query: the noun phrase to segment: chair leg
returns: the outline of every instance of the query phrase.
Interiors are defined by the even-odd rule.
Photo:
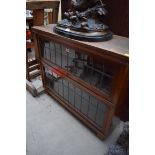
[[[29,82],[30,80],[29,70],[28,59],[28,52],[26,48],[26,78]]]

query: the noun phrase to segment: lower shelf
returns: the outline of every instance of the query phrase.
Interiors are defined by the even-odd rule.
[[[102,140],[106,138],[109,133],[107,134],[106,132],[106,134],[101,130],[99,130],[99,129],[95,127],[94,123],[87,120],[86,117],[85,117],[79,113],[80,112],[76,110],[67,104],[66,103],[63,99],[54,94],[53,93],[50,89],[46,87],[46,91],[50,96],[56,100],[74,116],[77,118],[95,133],[96,133],[97,136]]]
[[[101,139],[105,138],[110,130],[110,127],[112,119],[112,115],[113,109],[108,107],[105,103],[101,101],[97,98],[93,96],[89,93],[77,85],[76,85],[69,79],[65,77],[57,75],[59,73],[55,73],[45,67],[44,70],[44,80],[45,78],[44,86],[49,94],[59,102],[67,109],[78,118],[85,124],[95,132]]]

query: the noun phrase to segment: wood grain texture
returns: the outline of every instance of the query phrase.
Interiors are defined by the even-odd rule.
[[[26,9],[29,10],[41,9],[54,8],[59,8],[60,1],[58,0],[44,0],[46,1],[42,0],[30,0],[26,2]]]
[[[90,128],[101,138],[107,136],[110,131],[113,116],[117,109],[119,114],[121,112],[120,109],[124,104],[123,102],[126,91],[124,90],[128,89],[128,81],[127,83],[128,75],[129,55],[128,38],[123,37],[115,35],[111,40],[104,42],[87,42],[79,41],[72,39],[64,37],[53,32],[54,24],[46,26],[33,26],[32,30],[34,34],[38,51],[39,60],[40,62],[43,81],[44,86],[46,89],[46,91],[58,101],[67,109],[78,118],[85,124]],[[67,48],[73,49],[80,52],[85,53],[93,57],[97,61],[102,60],[110,65],[108,67],[115,67],[116,71],[113,77],[112,84],[112,94],[107,98],[104,93],[98,92],[99,88],[95,88],[91,86],[87,86],[90,85],[85,83],[81,78],[81,80],[73,75],[69,74],[70,72],[62,68],[60,65],[56,64],[50,60],[45,59],[41,53],[40,41],[41,38],[47,42],[53,42],[64,46]],[[62,96],[57,94],[56,91],[47,84],[49,82],[47,77],[45,73],[45,66],[47,66],[51,69],[55,67],[59,70],[63,70],[65,72],[65,76],[63,78],[69,81],[78,88],[88,93],[94,97],[107,107],[105,118],[102,124],[102,127],[98,127],[91,119],[84,115],[77,109],[70,105],[69,104],[69,100],[65,100]],[[116,108],[119,107],[119,110]]]
[[[106,7],[108,11],[108,13],[106,19],[107,25],[109,25],[110,29],[116,34],[122,36],[129,37],[129,0],[101,0],[107,5]]]
[[[59,6],[60,2],[59,0],[30,0],[26,2],[26,9],[29,10],[33,10],[34,25],[44,25],[44,9],[48,9],[51,8],[53,9],[52,13],[52,17],[50,19],[50,23],[56,23],[58,19]]]
[[[37,26],[42,25],[44,25],[44,10],[42,9],[36,9],[38,10],[34,10],[33,13],[33,25]]]
[[[61,38],[63,42],[64,39],[67,44],[68,41],[73,44],[77,44],[77,43],[84,48],[92,47],[93,48],[98,49],[98,51],[103,52],[104,52],[111,55],[115,55],[117,57],[122,57],[122,59],[124,59],[128,60],[129,58],[129,40],[128,38],[115,35],[113,37],[111,40],[103,42],[88,42],[80,41],[64,37],[53,32],[53,27],[56,25],[50,24],[52,25],[42,26],[34,26],[33,28],[33,32],[38,33],[50,34],[48,35],[50,36],[54,36],[56,40],[58,37],[60,41]],[[77,45],[73,45],[74,47]],[[102,50],[100,49],[104,49],[104,51]]]

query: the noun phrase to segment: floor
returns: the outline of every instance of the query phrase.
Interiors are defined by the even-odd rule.
[[[26,133],[27,141],[26,143],[27,147],[27,155],[104,155],[107,151],[110,144],[114,143],[120,134],[122,130],[123,126],[123,122],[116,118],[114,118],[113,122],[113,127],[110,135],[107,139],[102,141],[91,131],[84,125],[67,111],[58,103],[45,93],[39,96],[34,98],[29,92],[26,92],[27,102],[26,100],[27,118],[26,123],[27,129]]]

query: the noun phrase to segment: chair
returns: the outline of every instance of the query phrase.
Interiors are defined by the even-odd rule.
[[[28,17],[27,16],[26,21],[28,28],[26,31],[26,80],[27,78],[26,84],[26,88],[30,91],[33,96],[37,96],[40,92],[38,92],[33,85],[32,81],[30,80],[40,75],[40,68],[39,61],[37,58],[37,54],[35,51],[35,58],[31,59],[29,57],[29,52],[34,48],[33,37],[32,33],[31,32],[31,27],[34,26],[44,25],[44,24],[46,20],[46,24],[52,24],[57,23],[58,19],[59,6],[60,2],[59,0],[45,0],[47,1],[41,0],[28,0],[26,3],[26,9],[28,10],[32,10],[33,12],[33,19],[32,17]],[[38,90],[42,90],[44,89],[40,89]]]

